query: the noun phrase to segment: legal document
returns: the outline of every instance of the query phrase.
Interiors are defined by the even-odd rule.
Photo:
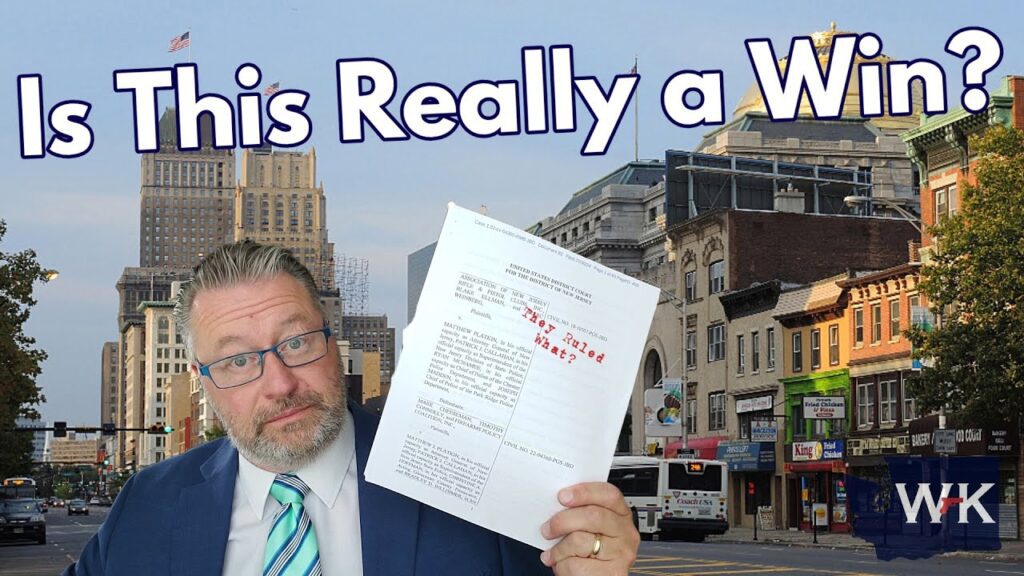
[[[543,239],[461,207],[450,206],[413,320],[404,333],[404,346],[365,472],[367,480],[494,531],[543,549],[554,544],[541,536],[540,526],[562,508],[556,497],[559,489],[581,482],[606,480],[660,290],[557,246]]]

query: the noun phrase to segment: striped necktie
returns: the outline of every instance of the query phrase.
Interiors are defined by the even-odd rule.
[[[316,535],[309,516],[303,507],[303,501],[310,489],[300,478],[290,474],[278,474],[275,479],[270,491],[272,496],[283,506],[276,516],[268,538],[264,557],[263,576],[317,576],[322,575]]]

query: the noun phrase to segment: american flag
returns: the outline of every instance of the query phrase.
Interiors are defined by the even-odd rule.
[[[185,32],[185,33],[175,37],[170,41],[168,52],[175,52],[182,49],[190,46],[190,32]]]
[[[280,82],[276,82],[266,87],[264,91],[264,96],[270,96],[276,93],[280,90],[279,83]]]

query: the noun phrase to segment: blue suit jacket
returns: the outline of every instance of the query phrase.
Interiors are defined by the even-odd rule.
[[[77,562],[66,569],[64,575],[221,575],[229,530],[238,464],[237,451],[227,439],[221,439],[140,471],[126,483],[99,532],[87,543]],[[363,569],[366,576],[438,575],[509,576],[552,574],[539,562],[539,550],[472,524],[365,481],[364,472],[378,419],[352,404],[357,459]],[[344,547],[344,542],[329,544]]]

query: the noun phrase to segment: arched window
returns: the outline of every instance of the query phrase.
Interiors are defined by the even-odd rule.
[[[662,366],[660,356],[656,350],[651,350],[647,355],[644,366],[644,388],[647,389],[651,388],[662,380]]]

